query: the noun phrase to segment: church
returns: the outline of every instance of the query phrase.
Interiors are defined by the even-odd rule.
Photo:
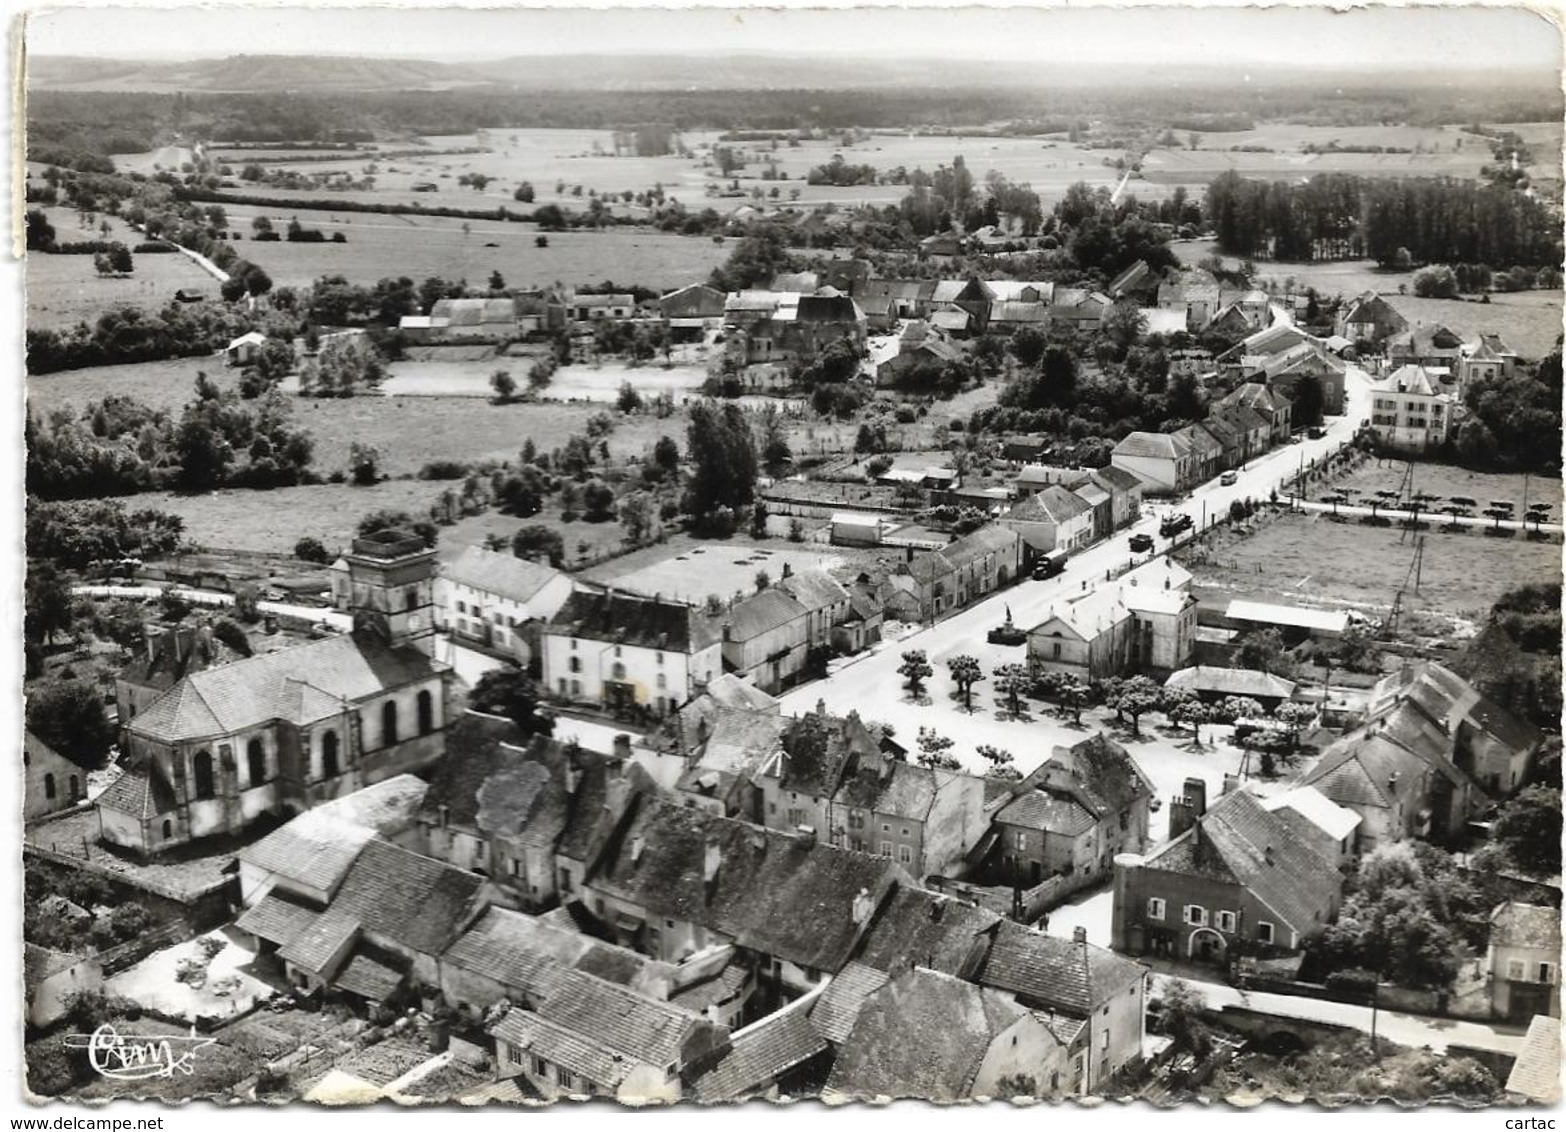
[[[355,539],[347,556],[353,631],[247,659],[188,671],[154,697],[120,694],[122,774],[96,801],[103,840],[147,857],[209,836],[235,834],[265,814],[297,813],[396,775],[426,769],[443,755],[443,731],[454,712],[452,668],[434,659],[433,592],[435,552],[409,532],[388,530]]]

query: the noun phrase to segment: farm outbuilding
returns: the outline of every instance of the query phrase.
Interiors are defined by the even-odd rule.
[[[866,547],[879,546],[882,538],[882,520],[874,515],[860,513],[841,512],[831,515],[831,541],[833,545]]]
[[[1287,641],[1297,642],[1309,638],[1339,638],[1347,629],[1349,622],[1348,613],[1236,599],[1230,602],[1225,618],[1242,629],[1257,628],[1274,628],[1279,630]]]
[[[253,363],[261,347],[268,340],[266,335],[256,331],[252,331],[232,340],[225,349],[226,364],[230,366],[241,366]]]

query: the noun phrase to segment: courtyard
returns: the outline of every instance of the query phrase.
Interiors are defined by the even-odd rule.
[[[191,1024],[217,1022],[244,1015],[279,992],[279,988],[266,980],[257,966],[257,956],[238,933],[224,928],[155,952],[106,981],[106,991],[133,1000],[160,1017],[175,1018]],[[199,973],[179,977],[185,967]]]

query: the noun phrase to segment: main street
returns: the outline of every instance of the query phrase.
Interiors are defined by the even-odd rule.
[[[1369,377],[1351,366],[1346,381],[1346,413],[1330,421],[1322,438],[1285,444],[1237,470],[1236,482],[1225,486],[1217,479],[1200,486],[1178,503],[1152,502],[1137,523],[1071,557],[1063,574],[1046,581],[1023,580],[942,621],[894,641],[883,641],[866,655],[834,666],[829,678],[804,685],[781,697],[784,713],[799,714],[823,702],[834,714],[856,709],[863,717],[892,724],[900,741],[911,747],[920,726],[930,727],[956,742],[951,753],[969,770],[982,773],[988,766],[974,753],[977,745],[990,743],[1011,751],[1025,772],[1038,763],[1052,745],[1082,736],[1051,716],[1021,721],[997,718],[998,713],[980,710],[995,696],[988,682],[975,687],[973,715],[947,698],[952,685],[944,668],[948,659],[964,653],[978,657],[987,676],[997,663],[1026,661],[1023,646],[990,646],[985,635],[1006,620],[1008,610],[1016,627],[1026,630],[1048,619],[1050,608],[1105,582],[1110,574],[1167,553],[1170,542],[1157,536],[1161,517],[1176,510],[1191,515],[1198,529],[1226,518],[1232,501],[1267,500],[1275,489],[1281,501],[1289,496],[1288,481],[1351,443],[1360,422],[1368,416]],[[923,649],[936,673],[927,683],[925,703],[912,702],[897,671],[904,650]],[[1154,552],[1133,555],[1128,542],[1137,533],[1155,538]],[[1200,758],[1206,777],[1219,773],[1210,756]]]

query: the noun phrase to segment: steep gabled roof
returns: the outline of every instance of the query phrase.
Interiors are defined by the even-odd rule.
[[[1134,431],[1117,444],[1113,451],[1115,455],[1163,459],[1176,459],[1189,453],[1189,444],[1177,434]]]
[[[1022,1001],[1074,1017],[1085,1017],[1110,998],[1144,977],[1143,966],[1096,945],[1045,934],[1007,919],[997,923],[992,942],[974,979],[981,984],[1012,992]]]
[[[806,1009],[786,1008],[755,1023],[734,1035],[730,1049],[694,1086],[694,1098],[699,1104],[733,1103],[764,1091],[779,1077],[828,1049],[826,1040],[813,1027]]]
[[[682,603],[642,597],[615,591],[597,592],[579,591],[571,595],[546,628],[546,633],[688,654],[699,652],[720,640],[720,631],[700,610]]]
[[[1496,907],[1490,918],[1490,944],[1496,947],[1545,948],[1560,949],[1562,934],[1560,912],[1553,908],[1508,901]]]
[[[522,603],[529,601],[551,582],[565,575],[551,567],[506,553],[495,552],[480,546],[470,546],[461,555],[443,568],[442,575],[447,581]]]
[[[1019,794],[995,816],[994,821],[1073,838],[1092,829],[1099,819],[1075,798],[1066,793],[1035,789]]]
[[[1001,919],[994,913],[949,897],[911,886],[899,885],[883,906],[864,937],[857,956],[857,963],[893,976],[917,966],[967,977],[988,942],[987,934]]]
[[[810,1012],[810,1021],[820,1035],[830,1042],[841,1044],[848,1036],[866,999],[889,981],[889,977],[885,972],[858,961],[848,963],[832,980],[816,1001]]]
[[[740,643],[751,640],[803,619],[807,614],[806,608],[786,593],[774,588],[769,588],[731,606],[724,617],[727,630],[726,639]]]
[[[778,580],[773,587],[786,593],[807,610],[818,612],[847,601],[849,594],[843,585],[822,569],[805,569]]]

